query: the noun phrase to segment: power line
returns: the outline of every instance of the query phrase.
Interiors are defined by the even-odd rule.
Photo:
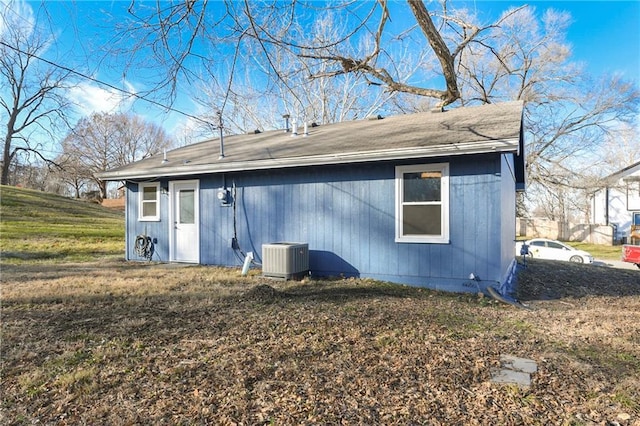
[[[206,124],[215,128],[216,126],[209,122],[199,117],[166,105],[152,99],[149,99],[144,96],[123,89],[116,86],[67,67],[41,57],[35,54],[24,51],[18,47],[12,46],[3,41],[0,40],[0,44],[21,54],[34,58],[54,67],[61,69],[65,71],[76,75],[80,77],[119,92],[154,105],[169,111],[177,113],[200,122]]]

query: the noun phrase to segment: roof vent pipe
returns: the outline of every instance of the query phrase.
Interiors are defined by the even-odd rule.
[[[297,130],[297,123],[294,119],[292,126],[292,137],[294,137],[298,135]]]
[[[285,114],[282,116],[285,120],[285,133],[288,132],[289,132],[289,120],[290,116],[289,114]]]
[[[218,159],[223,159],[225,158],[224,151],[224,145],[223,128],[221,127],[219,128],[220,140],[220,155]]]
[[[308,130],[308,124],[305,120],[304,126],[304,130],[303,137],[307,137],[309,135]]]
[[[223,128],[222,111],[218,111],[217,113],[219,122],[218,129],[219,127],[220,143],[220,155],[218,159],[223,159],[225,158],[224,151],[224,147]]]

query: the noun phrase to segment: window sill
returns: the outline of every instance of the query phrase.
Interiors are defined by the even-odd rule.
[[[408,237],[396,237],[395,240],[396,243],[407,243],[428,244],[450,244],[450,240],[447,238],[438,238],[412,237],[406,236]]]

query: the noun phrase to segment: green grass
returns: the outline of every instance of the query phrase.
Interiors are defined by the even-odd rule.
[[[122,256],[124,248],[124,213],[81,200],[71,199],[48,193],[6,186],[0,186],[0,244],[1,258],[4,263],[19,264],[25,262],[41,261],[50,263],[76,261],[86,261],[109,256]]]
[[[566,243],[577,249],[585,251],[590,253],[593,257],[597,259],[612,260],[621,260],[622,254],[622,246],[618,245],[611,246],[591,244],[587,243],[577,242],[568,242]]]
[[[591,254],[595,259],[612,260],[620,260],[622,255],[622,247],[618,245],[609,246],[605,245],[600,245],[582,242],[570,241],[562,241],[566,244],[577,249],[585,251]],[[516,238],[517,241],[523,241],[534,238],[530,236],[528,237],[521,236]]]

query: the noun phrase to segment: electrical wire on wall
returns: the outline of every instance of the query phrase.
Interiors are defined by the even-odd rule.
[[[232,204],[233,226],[233,240],[232,247],[236,256],[241,264],[246,259],[247,255],[241,248],[239,242],[237,234],[237,202],[236,204],[237,196],[237,188],[234,179],[232,182]],[[252,256],[251,263],[258,266],[261,266],[261,263],[256,261]]]

